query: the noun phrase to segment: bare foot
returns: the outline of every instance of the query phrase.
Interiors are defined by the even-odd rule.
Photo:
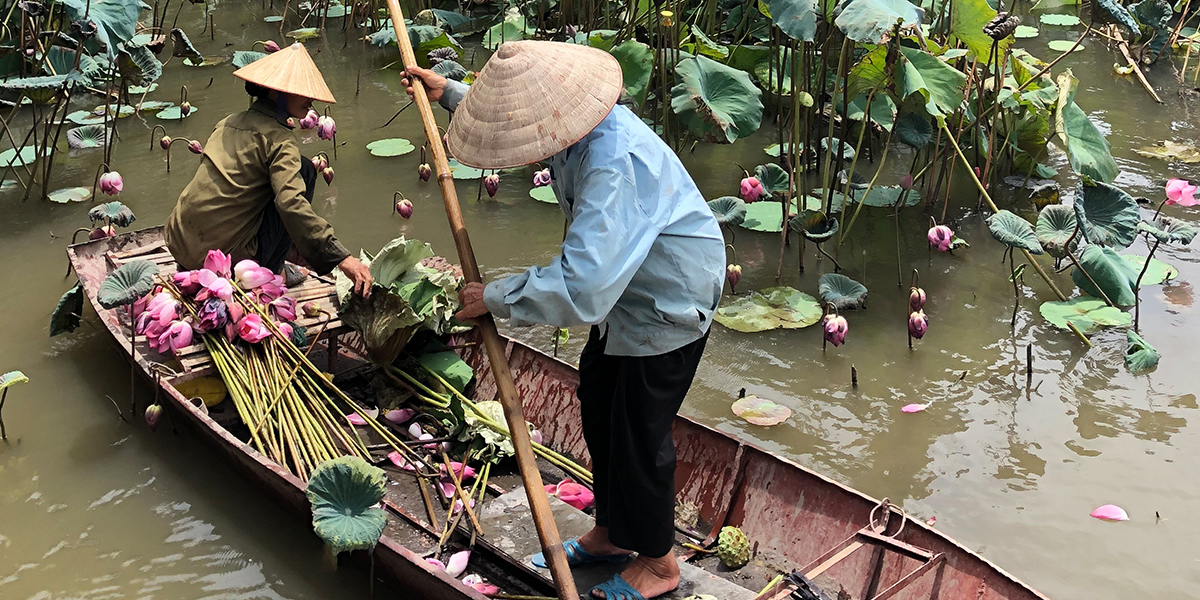
[[[655,559],[639,555],[621,574],[622,578],[645,598],[654,598],[673,591],[678,587],[680,580],[680,571],[673,552]],[[591,595],[598,599],[606,598],[603,592],[596,592]]]
[[[591,530],[580,537],[579,542],[581,547],[590,554],[597,556],[630,555],[631,552],[613,545],[609,540],[607,527],[596,526]]]

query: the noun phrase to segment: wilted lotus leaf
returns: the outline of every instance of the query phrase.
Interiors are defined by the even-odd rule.
[[[1148,157],[1189,164],[1200,163],[1200,150],[1191,144],[1167,140],[1159,142],[1155,145],[1142,147],[1135,150],[1137,154]]]
[[[1065,302],[1052,301],[1040,304],[1039,311],[1043,317],[1056,327],[1066,330],[1070,329],[1068,323],[1074,324],[1082,333],[1092,333],[1104,327],[1128,326],[1133,321],[1129,314],[1117,308],[1108,306],[1100,299],[1088,297],[1077,297]]]
[[[128,83],[134,85],[150,85],[162,75],[162,64],[148,47],[129,43],[120,44],[120,52],[117,63],[121,77]]]
[[[1197,234],[1196,229],[1182,221],[1166,217],[1161,217],[1153,224],[1143,221],[1138,223],[1137,230],[1148,233],[1160,242],[1165,243],[1178,243],[1184,245],[1189,245]]]
[[[133,212],[120,201],[114,201],[96,206],[89,210],[88,216],[93,223],[109,221],[114,225],[121,227],[128,227],[136,218]]]
[[[431,67],[433,72],[448,79],[458,81],[462,81],[468,73],[467,69],[459,63],[453,60],[444,60]]]
[[[732,196],[724,196],[708,202],[708,206],[716,218],[719,224],[733,226],[742,224],[745,221],[747,213],[747,206],[742,199]]]
[[[87,125],[70,129],[66,132],[66,136],[69,147],[75,149],[93,148],[105,146],[107,137],[107,128],[100,124]]]
[[[822,315],[822,308],[815,298],[793,288],[784,286],[765,289],[760,292],[753,292],[737,299],[718,309],[714,319],[724,326],[734,330],[749,333],[765,331],[778,328],[795,329],[811,326],[819,321]]]
[[[294,30],[287,33],[285,35],[294,39],[298,42],[303,42],[320,37],[320,32],[318,28],[314,27],[304,28]]]
[[[224,63],[228,60],[228,57],[220,56],[212,56],[210,57],[201,57],[200,60],[194,60],[191,58],[184,58],[182,61],[185,66],[194,67],[210,67],[220,65]]]
[[[1151,258],[1149,266],[1142,277],[1140,285],[1154,285],[1161,284],[1176,278],[1179,274],[1178,270],[1174,267],[1165,262],[1155,258]],[[1146,257],[1141,255],[1130,254],[1126,254],[1122,257],[1131,264],[1137,273],[1141,273],[1146,263]]]
[[[387,523],[386,512],[376,507],[385,494],[387,479],[384,471],[372,466],[357,456],[344,456],[321,463],[313,472],[307,484],[306,493],[312,508],[314,530],[332,549],[335,554],[349,550],[370,550],[375,547]]]
[[[72,332],[79,327],[83,306],[84,297],[82,285],[78,284],[63,294],[52,314],[50,329],[50,336],[53,337],[62,333]]]
[[[1125,363],[1130,373],[1137,374],[1152,368],[1158,364],[1160,355],[1155,348],[1132,329],[1127,331],[1127,349],[1125,355]]]
[[[844,275],[833,273],[825,273],[819,279],[818,291],[823,303],[832,303],[838,310],[853,309],[862,306],[867,297],[868,291],[864,285]]]
[[[1036,187],[1031,191],[1029,197],[1040,210],[1049,205],[1060,203],[1060,185],[1056,182],[1050,182]]]
[[[998,241],[1009,246],[1026,250],[1035,255],[1043,254],[1043,250],[1029,222],[1009,210],[1001,210],[987,218],[986,222],[993,237]]]
[[[65,204],[72,202],[82,202],[88,200],[92,195],[92,189],[88,187],[72,187],[54,191],[47,194],[47,199],[53,202]]]
[[[192,43],[184,31],[178,28],[173,28],[171,32],[173,43],[172,57],[186,58],[195,63],[199,63],[204,61],[204,57]]]
[[[373,156],[386,157],[402,156],[415,150],[415,146],[408,140],[403,138],[388,138],[374,141],[365,145]]]
[[[266,53],[255,51],[235,51],[233,55],[231,63],[233,67],[240,68],[266,57]]]
[[[110,309],[130,304],[151,291],[154,284],[154,278],[158,273],[159,269],[154,263],[144,260],[138,260],[126,263],[115,270],[102,282],[97,293],[97,300],[103,308]]]
[[[763,426],[771,426],[781,423],[791,415],[791,410],[787,407],[753,395],[749,395],[735,401],[732,406],[733,413],[752,424]]]

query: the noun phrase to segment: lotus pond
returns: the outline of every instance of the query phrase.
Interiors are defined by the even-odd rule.
[[[545,37],[594,44],[615,54],[625,68],[627,97],[679,152],[725,226],[735,280],[684,412],[880,498],[886,496],[1053,598],[1190,595],[1200,581],[1193,502],[1199,496],[1200,436],[1189,424],[1200,409],[1189,373],[1196,354],[1192,283],[1200,280],[1200,261],[1188,243],[1200,221],[1183,184],[1172,184],[1168,206],[1168,179],[1198,179],[1195,6],[1163,2],[1017,3],[1018,25],[981,0],[927,1],[923,11],[903,0],[850,0],[832,16],[834,2],[710,0],[665,4],[544,1],[407,6],[419,55],[448,75],[468,79],[502,38]],[[0,278],[9,283],[0,305],[0,372],[22,372],[4,379],[6,442],[0,442],[0,594],[7,598],[363,598],[368,590],[363,572],[331,564],[308,525],[282,513],[187,432],[125,424],[114,415],[130,392],[127,367],[89,312],[75,332],[50,338],[50,312],[75,279],[64,275],[66,245],[77,228],[126,230],[161,224],[196,167],[191,141],[204,142],[217,120],[247,105],[232,69],[296,38],[306,44],[340,102],[327,110],[338,129],[297,129],[306,156],[324,153],[333,181],[319,184],[315,204],[349,248],[375,249],[402,233],[454,254],[437,186],[418,177],[423,133],[400,84],[393,34],[372,4],[254,2],[163,2],[147,8],[126,0],[8,1],[0,51],[5,181],[1,187]],[[548,187],[534,187],[535,168],[490,174],[459,167],[459,193],[476,252],[489,279],[550,260],[562,238],[563,218]],[[507,332],[573,360],[581,350],[586,331],[534,328]],[[1107,503],[1123,507],[1130,521],[1108,523],[1088,515]],[[924,301],[910,306],[914,285]]]

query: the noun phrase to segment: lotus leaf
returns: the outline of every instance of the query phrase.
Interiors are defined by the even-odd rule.
[[[734,414],[752,424],[762,426],[772,426],[784,422],[791,414],[791,410],[787,407],[753,395],[747,395],[734,402],[731,408]]]
[[[183,115],[180,106],[172,106],[156,113],[156,118],[164,120],[179,120],[193,116],[198,111],[198,107],[192,106],[191,110],[187,115]]]
[[[1073,324],[1083,333],[1092,333],[1104,327],[1114,327],[1127,326],[1132,323],[1132,318],[1128,313],[1117,308],[1108,306],[1100,299],[1080,296],[1064,302],[1055,301],[1041,303],[1039,310],[1043,317],[1054,326],[1066,330],[1070,329],[1068,323]]]
[[[459,36],[470,35],[483,31],[486,27],[487,20],[482,18],[478,19],[474,19],[469,16],[456,12],[439,9],[434,8],[432,12],[439,22],[439,24],[443,29],[448,28],[453,33]]]
[[[1049,25],[1070,27],[1081,24],[1081,20],[1076,15],[1060,14],[1042,14],[1039,20],[1044,24]]]
[[[306,493],[312,509],[314,530],[321,539],[327,543],[335,554],[351,550],[373,550],[383,532],[387,522],[387,514],[376,506],[385,495],[387,479],[383,470],[372,466],[358,456],[345,456],[322,462],[312,473],[306,487]]]
[[[406,139],[400,138],[390,138],[373,141],[365,146],[373,156],[382,157],[388,157],[401,156],[409,153],[415,150],[415,146]]]
[[[235,51],[231,62],[233,67],[240,68],[252,63],[267,56],[266,53],[254,51]]]
[[[925,148],[933,139],[935,131],[928,118],[915,112],[904,112],[897,116],[894,134],[904,144],[918,150]]]
[[[889,95],[883,94],[877,94],[870,104],[870,117],[871,121],[886,131],[891,131],[894,125],[897,108]],[[857,96],[844,111],[846,117],[855,121],[861,121],[866,117],[869,94]]]
[[[172,56],[176,57],[189,59],[192,63],[199,63],[205,60],[202,54],[196,48],[182,29],[176,28],[171,30],[173,42],[173,47]]]
[[[759,180],[768,196],[774,198],[781,198],[787,195],[789,191],[789,184],[790,180],[787,171],[775,163],[769,163],[757,166],[754,171],[754,176]]]
[[[876,186],[868,191],[864,190],[851,188],[851,198],[848,204],[855,204],[861,202],[868,207],[894,207],[904,194],[904,190],[898,185],[890,186]],[[843,210],[847,199],[842,191],[836,190],[832,192],[831,211],[835,213]],[[919,190],[913,187],[904,198],[904,207],[914,206],[920,203],[921,197]],[[815,195],[824,197],[824,189],[818,188],[811,191]]]
[[[71,113],[66,116],[67,120],[79,125],[92,125],[104,123],[106,119],[103,114],[97,115],[89,110],[79,110]]]
[[[1167,217],[1160,217],[1158,221],[1153,224],[1143,221],[1138,223],[1137,229],[1150,235],[1162,243],[1178,243],[1184,245],[1189,245],[1197,234],[1197,230],[1183,221]]]
[[[4,390],[13,385],[20,383],[28,383],[28,378],[20,371],[11,371],[0,375],[0,390]]]
[[[1038,29],[1034,27],[1023,25],[1018,25],[1014,32],[1014,37],[1018,39],[1028,39],[1037,37],[1040,33]]]
[[[1056,258],[1062,258],[1066,255],[1065,246],[1073,235],[1076,227],[1077,221],[1074,208],[1058,204],[1052,204],[1044,207],[1039,214],[1035,231],[1038,241],[1046,252]],[[1080,242],[1077,237],[1071,244],[1070,250],[1074,252]]]
[[[268,15],[261,20],[266,23],[277,23],[282,21],[283,17],[280,15]]]
[[[1176,268],[1165,262],[1155,258],[1151,258],[1149,267],[1145,267],[1146,263],[1146,257],[1141,255],[1127,254],[1121,256],[1133,266],[1136,273],[1141,274],[1144,267],[1146,272],[1141,277],[1140,285],[1158,285],[1169,281],[1178,277],[1179,273]]]
[[[159,271],[158,266],[147,260],[135,260],[122,265],[107,276],[98,289],[96,298],[100,305],[107,310],[130,304],[151,291],[154,285],[155,277]]]
[[[203,57],[199,60],[194,60],[190,58],[185,58],[181,61],[185,66],[194,67],[210,67],[223,64],[230,58],[222,56],[212,56],[210,57]]]
[[[448,163],[448,167],[454,179],[463,180],[468,180],[483,178],[483,170],[464,165],[453,159],[449,159]]]
[[[1058,183],[1053,181],[1042,185],[1038,185],[1031,190],[1029,197],[1040,210],[1045,207],[1052,204],[1059,204],[1060,200],[1060,187]]]
[[[729,56],[729,49],[725,46],[718,43],[705,34],[699,27],[692,25],[690,32],[694,43],[684,44],[681,47],[695,55],[703,55],[724,62]]]
[[[147,86],[139,86],[135,85],[128,88],[129,94],[142,94],[151,93],[155,91],[158,87],[158,83],[152,83]]]
[[[653,65],[653,53],[650,47],[635,40],[628,40],[610,49],[610,53],[616,58],[621,67],[623,77],[624,93],[631,98],[640,106],[645,100],[650,84]]]
[[[865,54],[858,63],[851,67],[842,96],[838,98],[839,105],[847,98],[854,98],[868,94],[872,90],[886,90],[894,86],[892,80],[894,70],[889,63],[886,46],[878,46]]]
[[[1140,34],[1141,30],[1138,24],[1125,7],[1114,0],[1097,0],[1097,4],[1102,8],[1119,23],[1127,27],[1136,35]]]
[[[83,83],[89,85],[96,85],[101,80],[104,69],[99,61],[85,53],[78,57],[79,63],[76,69],[76,50],[59,46],[52,46],[47,49],[45,56],[48,66],[46,70],[48,75],[56,75],[69,73],[73,70],[79,72]],[[53,68],[53,72],[48,71]]]
[[[904,59],[897,75],[898,85],[901,99],[907,99],[916,94],[920,94],[924,101],[925,110],[931,117],[940,118],[957,110],[963,102],[966,75],[934,56],[915,48],[900,47]]]
[[[1131,4],[1126,7],[1132,16],[1141,26],[1141,33],[1147,33],[1147,30],[1153,30],[1153,36],[1146,46],[1147,53],[1143,56],[1152,56],[1157,59],[1171,37],[1170,23],[1174,15],[1172,4],[1166,0],[1144,0],[1135,4]],[[1139,29],[1133,29],[1135,36],[1139,33]]]
[[[1200,163],[1200,150],[1190,143],[1182,143],[1168,140],[1158,142],[1155,146],[1145,146],[1134,150],[1137,154],[1148,157],[1188,164]]]
[[[790,151],[790,144],[786,144],[782,147],[778,144],[772,144],[763,148],[764,152],[769,156],[774,158],[778,158],[789,155]],[[798,151],[803,152],[804,148],[804,144],[798,142]]]
[[[783,227],[783,211],[781,202],[772,200],[766,200],[747,204],[745,220],[739,225],[746,229],[763,232],[781,232]],[[794,199],[789,206],[794,213],[797,207]]]
[[[990,64],[993,43],[993,39],[983,32],[983,28],[997,16],[997,11],[989,5],[986,0],[955,0],[951,14],[951,32],[954,38],[961,41],[982,64]],[[997,42],[999,54],[997,56],[1003,57],[1013,42],[1012,37],[1005,37]]]
[[[799,231],[804,238],[818,244],[822,243],[832,238],[839,230],[839,222],[837,218],[828,217],[825,213],[811,209],[806,209],[789,222],[789,227],[794,230]]]
[[[992,236],[998,241],[1009,246],[1027,250],[1031,253],[1037,255],[1043,254],[1043,249],[1036,236],[1032,226],[1029,222],[1008,210],[1001,210],[987,218],[987,223]]]
[[[881,44],[891,38],[894,29],[899,22],[901,35],[920,27],[924,17],[924,9],[905,0],[848,0],[841,5],[841,10],[834,22],[851,40],[865,44]]]
[[[369,298],[364,299],[357,294],[351,294],[339,311],[339,315],[343,322],[361,335],[369,359],[376,365],[388,365],[395,361],[404,347],[410,340],[424,320],[416,313],[405,299],[395,294],[376,290]]]
[[[769,16],[776,26],[792,39],[802,42],[813,42],[819,18],[817,0],[766,0],[765,3],[769,10]]]
[[[1111,183],[1121,171],[1112,157],[1108,141],[1086,114],[1074,101],[1077,81],[1068,70],[1058,77],[1058,97],[1054,121],[1054,130],[1059,143],[1067,153],[1072,167],[1076,172],[1097,181]]]
[[[791,71],[792,59],[790,50],[770,54],[755,65],[753,73],[761,88],[777,94],[789,96],[793,87]],[[783,78],[780,77],[781,65],[783,70]]]
[[[85,19],[96,25],[95,41],[105,46],[110,57],[114,57],[119,43],[128,41],[134,36],[138,17],[145,4],[140,0],[64,0],[67,17],[72,21],[80,21]]]
[[[464,66],[453,60],[443,60],[432,67],[432,71],[448,79],[457,81],[461,81],[467,76],[468,72]]]
[[[1052,40],[1047,43],[1049,49],[1056,52],[1067,52],[1069,51],[1080,52],[1085,50],[1085,44],[1077,44],[1076,40]]]
[[[158,112],[176,105],[173,103],[168,101],[148,100],[144,100],[134,107],[136,111]]]
[[[1099,182],[1089,186],[1081,182],[1077,188],[1074,208],[1083,233],[1089,243],[1118,248],[1126,248],[1132,244],[1136,237],[1140,215],[1136,201],[1127,193],[1116,186]]]
[[[819,321],[822,315],[822,308],[812,296],[786,286],[766,289],[740,297],[718,309],[713,319],[727,328],[746,333],[760,332],[778,328],[795,329],[811,326]]]
[[[302,28],[287,32],[286,36],[294,39],[298,42],[305,42],[314,39],[319,38],[321,34],[319,29],[315,27],[310,27],[306,28]]]
[[[421,364],[437,374],[460,392],[465,392],[467,387],[474,376],[474,370],[456,353],[447,349],[447,351],[422,353],[418,359]]]
[[[108,222],[119,227],[127,227],[133,223],[136,219],[134,213],[120,201],[113,201],[92,207],[87,214],[92,223],[103,222]]]
[[[536,33],[536,28],[529,25],[525,17],[512,9],[505,17],[503,21],[491,27],[484,35],[481,44],[489,50],[494,51],[504,42],[522,40]]]
[[[455,38],[440,28],[415,26],[408,29],[410,40],[421,66],[430,66],[429,53],[445,48],[453,49],[456,55],[453,60],[459,61],[462,56],[462,47]],[[389,41],[395,43],[394,34]]]
[[[31,145],[21,148],[19,154],[16,149],[10,149],[0,152],[0,168],[11,167],[19,167],[31,164],[38,159],[38,149]]]
[[[369,267],[376,284],[386,289],[401,281],[405,273],[417,266],[424,259],[434,256],[434,252],[429,244],[414,240],[410,240],[402,236],[392,240],[380,250],[376,256],[369,261]]]
[[[838,148],[844,161],[849,161],[853,160],[855,153],[853,146],[837,138],[833,138],[834,147]],[[821,139],[821,152],[828,152],[830,147],[829,138],[825,137]]]
[[[868,291],[864,285],[844,275],[833,273],[825,273],[819,279],[818,291],[824,305],[832,303],[838,310],[858,308],[865,304]]]
[[[128,43],[121,46],[117,62],[118,68],[122,78],[129,84],[136,85],[148,85],[157,80],[162,74],[163,65],[148,47]]]
[[[91,198],[92,194],[92,189],[88,187],[73,187],[69,188],[64,188],[48,193],[46,198],[52,202],[64,204],[72,202],[82,202]]]
[[[62,295],[51,316],[50,333],[51,338],[63,333],[73,332],[79,327],[84,304],[84,296],[82,284],[78,284]]]
[[[502,427],[503,433],[497,431],[489,427],[472,411],[467,411],[464,416],[468,426],[467,435],[472,438],[482,438],[487,448],[483,453],[488,456],[503,457],[515,455],[515,451],[508,433],[507,423],[502,404],[497,401],[489,400],[476,403],[476,407],[481,414]]]
[[[107,128],[102,125],[89,125],[73,128],[66,132],[66,137],[69,148],[78,149],[102,147],[105,145],[107,137]]]
[[[606,51],[610,51],[615,44],[618,33],[616,30],[600,29],[587,32],[578,32],[573,39],[574,43],[588,46]]]
[[[529,193],[530,197],[540,202],[551,204],[558,204],[558,201],[552,186],[533,187]]]
[[[1138,374],[1153,368],[1158,364],[1160,357],[1158,351],[1136,332],[1131,329],[1127,331],[1127,347],[1125,355],[1125,363],[1128,370],[1133,374]]]
[[[721,143],[729,143],[756,132],[761,124],[763,109],[761,98],[762,93],[751,81],[747,74],[702,56],[682,60],[675,68],[681,82],[672,89],[672,109],[692,134],[703,140]]]
[[[15,92],[30,99],[32,103],[42,105],[50,103],[64,87],[83,80],[78,71],[73,71],[64,75],[40,76],[10,79],[0,82],[0,91]]]
[[[1091,279],[1077,268],[1072,271],[1071,276],[1074,282],[1086,293],[1094,297],[1102,298],[1101,289],[1113,304],[1119,307],[1134,306],[1136,299],[1134,291],[1138,270],[1113,249],[1095,245],[1087,245],[1078,258],[1079,264]]]
[[[708,206],[716,218],[719,224],[734,226],[742,224],[745,220],[747,215],[747,204],[740,198],[729,196],[724,196],[708,202]]]

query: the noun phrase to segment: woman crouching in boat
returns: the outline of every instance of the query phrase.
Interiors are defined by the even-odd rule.
[[[355,292],[369,296],[373,280],[369,270],[336,239],[332,226],[311,208],[318,173],[310,160],[302,156],[288,118],[305,118],[314,100],[330,103],[336,102],[314,63],[302,44],[296,43],[235,71],[234,75],[246,81],[246,90],[255,100],[249,109],[221,120],[205,146],[200,166],[178,200],[164,227],[164,237],[173,256],[184,269],[200,269],[209,250],[218,249],[230,254],[234,260],[251,259],[278,274],[284,273],[285,260],[293,251],[320,275],[338,268],[353,281]],[[287,285],[296,285],[304,276],[288,265]]]

